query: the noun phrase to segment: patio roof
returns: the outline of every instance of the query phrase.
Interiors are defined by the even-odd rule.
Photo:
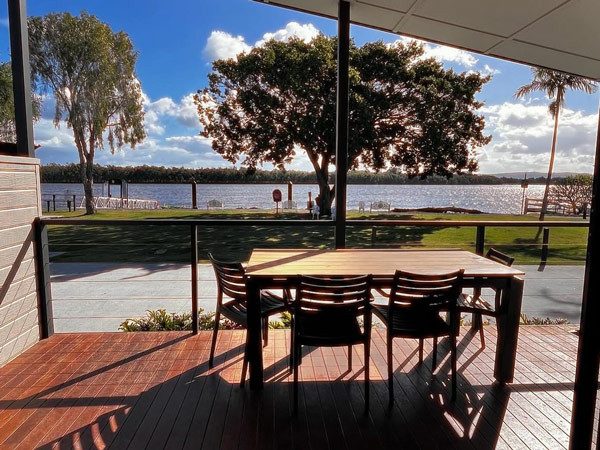
[[[350,2],[350,17],[351,23],[465,49],[474,52],[530,65],[535,65],[596,79],[600,78],[600,35],[597,31],[600,14],[600,2],[592,0],[506,0],[499,2],[483,2],[479,0],[458,0],[450,2],[445,0],[355,0]],[[338,0],[255,0],[322,16],[337,19],[338,9]]]

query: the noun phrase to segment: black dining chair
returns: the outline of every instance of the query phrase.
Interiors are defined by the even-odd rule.
[[[500,304],[502,295],[502,289],[494,289],[495,292],[494,305],[481,296],[481,288],[475,288],[472,294],[460,294],[458,301],[458,308],[460,313],[472,313],[472,322],[475,329],[479,329],[482,350],[485,348],[485,342],[482,315],[497,317],[501,310]],[[491,247],[485,257],[491,260],[510,267],[514,262],[514,258],[507,255]]]
[[[234,322],[242,327],[247,328],[247,299],[245,267],[239,262],[225,262],[215,259],[211,253],[208,254],[215,273],[217,282],[217,302],[215,316],[215,323],[213,331],[209,361],[209,367],[213,366],[215,351],[220,320],[222,316]],[[277,295],[270,291],[266,290],[260,293],[260,301],[264,346],[268,345],[268,320],[270,316],[290,310],[289,297],[289,291],[285,290],[283,296]],[[242,370],[241,387],[245,382],[248,364],[246,355],[247,344],[246,340]],[[224,296],[229,296],[229,300],[224,302]]]
[[[394,276],[388,300],[388,305],[373,305],[373,312],[387,327],[388,388],[389,394],[389,405],[393,406],[393,338],[398,337],[419,339],[419,363],[423,362],[422,352],[423,340],[427,338],[433,338],[432,367],[432,374],[435,370],[437,361],[437,339],[444,336],[448,336],[451,344],[452,400],[456,399],[456,336],[455,331],[458,325],[459,317],[457,307],[457,302],[460,292],[464,271],[463,269],[449,273],[432,275],[418,274],[397,270]],[[440,316],[440,312],[447,312],[449,321],[445,320]]]
[[[298,379],[299,367],[302,361],[302,345],[333,347],[348,346],[348,371],[352,370],[352,345],[363,344],[364,348],[365,402],[365,412],[369,406],[369,369],[371,326],[370,276],[329,278],[325,277],[300,276],[295,299],[293,303],[292,334],[294,401],[294,411],[298,409]],[[359,317],[363,317],[363,328],[359,322]]]

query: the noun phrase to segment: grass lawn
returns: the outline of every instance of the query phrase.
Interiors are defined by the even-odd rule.
[[[190,258],[189,239],[189,226],[51,226],[48,231],[53,262],[188,262]],[[333,248],[333,227],[308,226],[294,227],[258,226],[242,226],[198,227],[199,259],[206,262],[208,252],[213,252],[217,257],[227,260],[246,260],[253,248]],[[460,248],[473,251],[475,246],[476,227],[378,227],[374,242],[372,227],[349,226],[347,232],[347,247],[352,248],[419,248]],[[52,216],[75,217],[90,219],[124,219],[169,218],[178,219],[201,218],[226,219],[275,219],[274,211],[259,210],[204,210],[164,209],[153,211],[123,211],[119,210],[101,211],[93,216],[83,216],[80,211],[72,213],[52,213]],[[536,228],[512,228],[488,227],[486,231],[486,248],[492,246],[515,256],[517,264],[538,264],[541,252],[541,241],[535,241]],[[551,228],[550,236],[549,264],[584,264],[588,228]],[[360,214],[350,211],[348,219],[481,220],[536,220],[532,217],[499,215],[407,214]],[[309,219],[307,212],[285,212],[278,217],[284,219]]]

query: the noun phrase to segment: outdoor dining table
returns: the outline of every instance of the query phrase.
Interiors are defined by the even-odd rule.
[[[391,287],[393,276],[397,269],[424,274],[446,273],[459,269],[464,269],[464,289],[477,287],[501,289],[502,294],[497,322],[498,334],[496,348],[494,375],[499,383],[512,383],[514,373],[524,281],[520,270],[497,263],[471,252],[457,249],[420,249],[416,250],[394,249],[347,249],[325,250],[299,249],[254,249],[246,267],[248,302],[248,341],[247,356],[249,361],[250,389],[261,389],[263,385],[263,366],[260,306],[260,291],[264,289],[295,288],[300,275],[327,276],[350,276],[371,275],[373,285],[384,289]]]

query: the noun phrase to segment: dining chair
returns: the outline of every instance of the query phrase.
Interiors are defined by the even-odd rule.
[[[497,317],[500,312],[500,304],[502,293],[502,289],[494,289],[495,292],[494,305],[481,296],[481,288],[475,288],[472,295],[463,293],[459,296],[458,303],[458,309],[460,313],[472,313],[472,322],[475,329],[479,329],[482,350],[485,348],[485,342],[482,315]],[[491,260],[510,267],[514,262],[514,258],[507,255],[491,247],[485,257]]]
[[[445,336],[449,336],[451,347],[452,400],[456,399],[456,336],[455,332],[459,318],[457,308],[457,302],[460,292],[464,271],[463,269],[449,273],[432,275],[426,275],[397,270],[394,276],[388,299],[388,305],[373,305],[373,312],[387,327],[388,390],[390,408],[393,404],[393,339],[397,337],[419,339],[419,364],[423,359],[422,350],[424,338],[433,338],[432,367],[432,374],[435,370],[437,361],[437,338]],[[449,320],[445,320],[440,316],[440,312],[447,312]]]
[[[333,347],[348,346],[348,371],[352,370],[352,345],[363,344],[364,348],[365,404],[365,412],[369,407],[369,369],[371,326],[370,276],[329,278],[331,277],[300,276],[295,299],[293,303],[292,334],[294,401],[294,412],[298,407],[298,379],[299,367],[302,361],[302,346]],[[360,316],[363,320],[362,330],[359,321]]]
[[[208,256],[212,264],[217,279],[217,302],[215,314],[215,321],[212,338],[209,361],[209,367],[213,366],[215,351],[220,320],[222,316],[234,322],[242,327],[247,328],[247,298],[245,269],[241,262],[224,262],[216,259],[209,252]],[[268,320],[270,316],[290,310],[289,297],[289,291],[285,290],[282,297],[268,290],[260,292],[260,301],[264,346],[268,345]],[[246,337],[242,370],[241,387],[245,382],[248,362],[246,357],[247,343]],[[224,296],[228,296],[229,300],[224,302]]]

